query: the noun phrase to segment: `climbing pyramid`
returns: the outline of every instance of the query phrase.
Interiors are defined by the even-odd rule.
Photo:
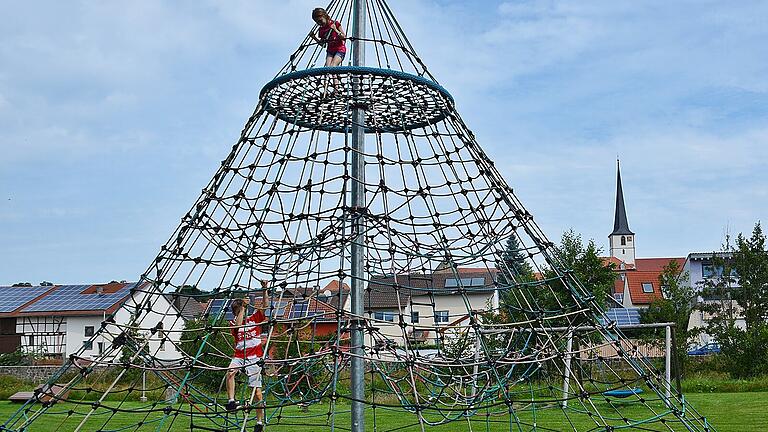
[[[599,300],[575,278],[460,117],[450,93],[429,72],[384,0],[335,0],[325,9],[348,30],[350,54],[340,67],[324,67],[325,49],[307,37],[258,96],[257,108],[202,193],[144,273],[117,314],[106,320],[93,339],[108,341],[104,352],[92,357],[82,351],[70,357],[54,376],[0,428],[4,431],[252,431],[263,408],[267,430],[442,431],[468,430],[511,431],[715,430],[696,412],[604,313]],[[250,306],[265,305],[261,334],[264,401],[260,404],[241,373],[235,386],[240,407],[228,410],[225,379],[233,349],[231,304],[238,298],[249,298]],[[169,297],[207,304],[204,315],[187,320]]]

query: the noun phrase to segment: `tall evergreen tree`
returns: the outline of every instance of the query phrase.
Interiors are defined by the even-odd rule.
[[[519,241],[516,235],[512,235],[507,239],[503,253],[496,265],[497,270],[499,271],[497,279],[500,285],[513,285],[516,283],[532,281],[534,279],[532,267],[527,260],[527,254],[521,246]]]

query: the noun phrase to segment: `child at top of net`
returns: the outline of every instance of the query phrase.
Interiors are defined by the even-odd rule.
[[[267,282],[262,280],[261,284],[263,290],[260,303],[253,314],[245,316],[249,302],[248,296],[242,299],[235,299],[230,306],[234,317],[229,323],[230,329],[235,342],[234,351],[226,376],[226,383],[228,399],[226,410],[235,410],[240,408],[235,398],[235,376],[242,370],[247,374],[249,386],[255,395],[257,405],[261,405],[263,400],[262,389],[262,373],[261,360],[264,355],[264,347],[262,342],[261,327],[267,321],[264,311],[267,307]],[[257,408],[256,413],[257,420],[256,431],[263,430],[264,408]]]
[[[346,36],[339,21],[332,20],[324,8],[315,8],[312,13],[312,18],[319,27],[316,34],[314,31],[310,32],[310,37],[318,43],[326,46],[326,54],[325,67],[338,66],[342,63],[347,51],[345,43],[346,41]]]

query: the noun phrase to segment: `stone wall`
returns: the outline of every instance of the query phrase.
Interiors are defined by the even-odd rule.
[[[62,366],[0,366],[0,375],[9,375],[25,381],[29,381],[37,383],[45,383],[51,375]]]

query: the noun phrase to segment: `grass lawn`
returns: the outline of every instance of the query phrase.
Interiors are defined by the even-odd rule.
[[[722,393],[692,394],[686,398],[701,413],[707,416],[718,431],[768,431],[768,392],[748,393]],[[151,431],[190,431],[188,416],[180,415],[175,420],[170,415],[161,427],[159,421],[163,417],[163,413],[113,413],[102,408],[92,416],[81,430],[88,432],[100,430],[109,419],[109,427],[104,430]],[[277,413],[273,413],[267,430],[289,432],[330,430],[326,424],[328,404],[311,406],[309,413],[302,413],[298,407],[288,407],[281,410],[278,424]],[[62,432],[74,430],[83,418],[82,414],[67,415],[72,408],[83,414],[89,410],[82,406],[76,407],[72,404],[59,403],[34,423],[28,432]],[[466,419],[433,428],[426,428],[431,431],[519,431],[510,427],[508,416],[487,418],[483,415],[477,415],[470,424]],[[538,410],[535,417],[530,411],[522,411],[519,415],[520,420],[529,425],[521,430],[533,430],[533,421],[541,428],[535,430],[573,430],[560,409]],[[377,431],[397,430],[402,431],[421,431],[418,426],[408,427],[415,418],[412,414],[379,409],[375,410]],[[349,405],[339,405],[335,423],[340,431],[348,428]],[[596,425],[586,416],[571,411],[569,418],[581,430],[588,430]],[[6,419],[15,413],[21,405],[2,402],[0,406],[0,417]],[[230,431],[240,430],[235,414],[230,414],[228,418],[221,416],[216,419],[219,424],[230,421]],[[621,408],[621,412],[631,419],[633,412],[640,412],[637,407],[630,404]],[[137,402],[125,402],[122,407],[139,410],[147,405]],[[373,413],[369,410],[366,416],[367,430],[373,431]],[[610,413],[612,407],[605,405],[599,407],[602,413]],[[653,424],[650,430],[662,430],[660,424]],[[247,430],[252,430],[253,417],[250,417]]]

